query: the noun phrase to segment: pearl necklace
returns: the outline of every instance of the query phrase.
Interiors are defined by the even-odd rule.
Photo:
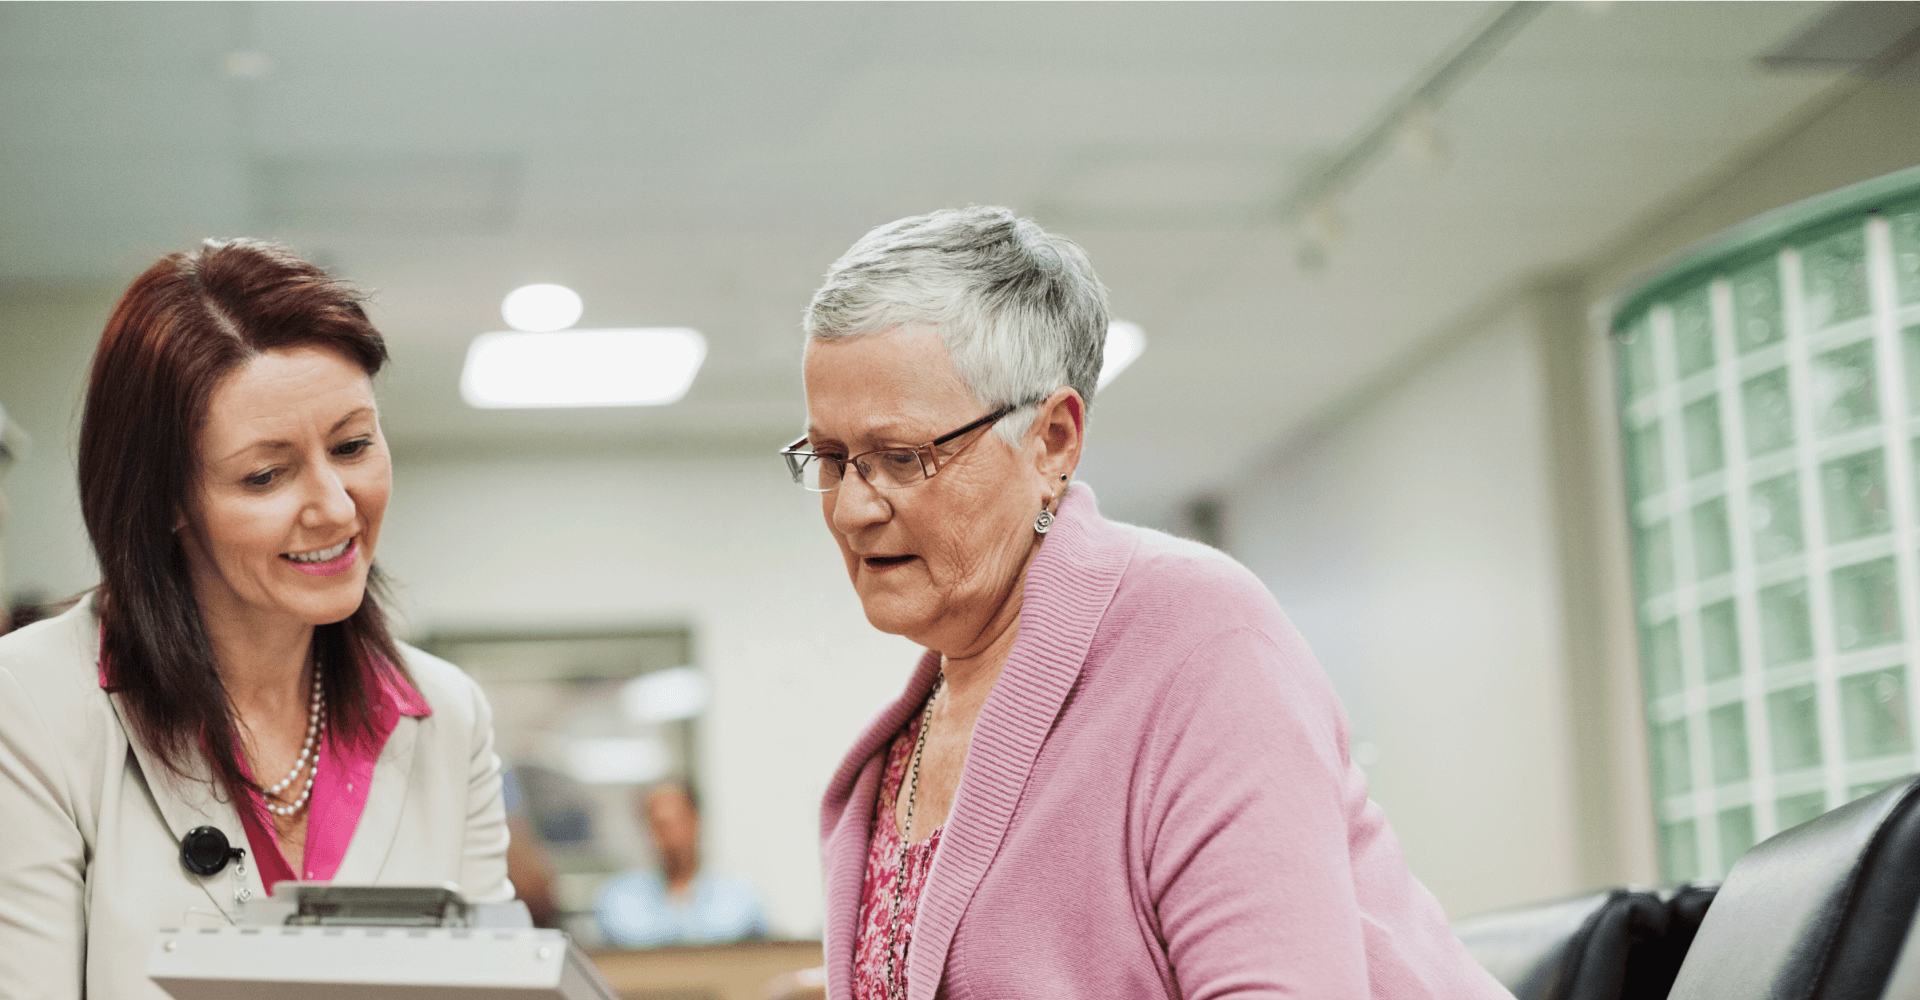
[[[324,701],[320,673],[316,667],[314,675],[308,727],[302,750],[288,775],[276,784],[264,790],[264,798],[273,799],[296,782],[303,771],[307,771],[307,779],[297,799],[288,805],[282,806],[267,802],[266,809],[276,816],[288,817],[296,814],[306,805],[311,795],[317,773],[317,742],[324,732]],[[311,758],[312,768],[307,770]]]

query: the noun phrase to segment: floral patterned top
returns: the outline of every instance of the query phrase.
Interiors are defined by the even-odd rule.
[[[895,809],[925,713],[917,713],[891,745],[871,827],[854,964],[854,1000],[899,1000],[906,995],[907,957],[920,898],[944,828],[936,828],[926,839],[908,846],[905,884],[899,884],[902,840],[895,817]],[[892,979],[889,983],[889,952],[893,958]]]

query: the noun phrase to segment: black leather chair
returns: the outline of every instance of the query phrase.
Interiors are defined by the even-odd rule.
[[[1666,995],[1715,892],[1712,886],[1690,885],[1659,891],[1607,890],[1462,920],[1453,928],[1471,954],[1520,1000],[1659,1000]]]
[[[1673,1000],[1905,1000],[1920,993],[1920,956],[1903,954],[1920,896],[1920,780],[1911,778],[1782,833],[1751,849],[1731,870],[1686,957],[1670,995]]]

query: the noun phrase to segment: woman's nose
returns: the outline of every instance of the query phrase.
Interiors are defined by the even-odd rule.
[[[313,493],[303,511],[303,518],[309,526],[317,527],[347,523],[355,517],[357,507],[350,492],[337,471],[327,466],[320,466],[316,475],[310,477]]]
[[[861,475],[853,464],[849,463],[838,487],[827,495],[832,497],[832,519],[835,527],[841,534],[850,534],[866,526],[888,520],[891,515],[891,506],[878,490]]]

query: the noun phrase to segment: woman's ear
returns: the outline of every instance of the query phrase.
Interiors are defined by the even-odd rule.
[[[1033,436],[1035,468],[1042,478],[1052,484],[1057,484],[1063,476],[1071,476],[1078,464],[1084,440],[1085,403],[1076,390],[1063,386],[1041,402],[1030,432]]]

